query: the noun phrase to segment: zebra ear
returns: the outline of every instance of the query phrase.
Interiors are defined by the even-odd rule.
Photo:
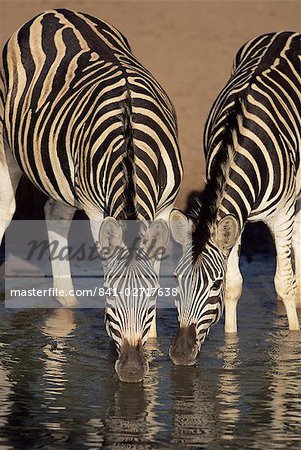
[[[122,230],[117,220],[111,217],[106,217],[103,221],[100,228],[99,235],[99,242],[102,249],[105,250],[105,254],[110,257],[114,252],[117,246],[122,245]]]
[[[188,245],[191,241],[192,224],[186,216],[178,209],[174,209],[171,213],[169,218],[171,231],[172,236],[174,240],[184,246]]]
[[[235,244],[238,238],[239,234],[239,225],[237,219],[232,215],[228,215],[221,219],[218,223],[215,230],[215,234],[214,239],[221,251],[227,251],[231,249]]]
[[[169,240],[169,229],[168,225],[166,221],[162,219],[157,219],[152,222],[149,226],[145,234],[144,241],[145,247],[147,252],[150,256],[155,258],[158,256],[158,252],[164,253]]]

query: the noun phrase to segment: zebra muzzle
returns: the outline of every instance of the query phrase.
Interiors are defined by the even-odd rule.
[[[130,345],[126,338],[120,349],[120,354],[118,359],[115,364],[115,369],[119,378],[121,382],[136,383],[141,382],[148,370],[148,363],[144,355],[143,346],[140,340],[136,345]]]
[[[171,345],[169,350],[169,354],[171,359],[175,365],[186,366],[195,365],[198,353],[198,349],[196,337],[196,329],[195,324],[191,324],[190,326],[186,327],[180,327]]]

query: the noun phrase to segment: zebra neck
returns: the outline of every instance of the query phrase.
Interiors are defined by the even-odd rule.
[[[245,199],[243,193],[238,190],[230,170],[227,178],[216,180],[208,180],[204,190],[201,192],[193,192],[189,197],[186,211],[186,215],[190,218],[193,224],[192,239],[194,256],[202,253],[205,249],[213,240],[216,227],[219,221],[227,215],[232,215],[238,220],[240,232],[242,231],[248,219],[253,205]]]

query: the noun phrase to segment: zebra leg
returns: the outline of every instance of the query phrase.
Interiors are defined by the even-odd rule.
[[[93,217],[88,215],[90,214],[86,211],[85,211],[89,218],[90,224],[91,233],[93,238],[94,243],[99,252],[100,250],[98,245],[99,241],[99,237],[100,229],[104,216],[103,218],[103,215],[99,215],[98,217]],[[105,261],[102,261],[102,263],[104,270],[106,265]]]
[[[157,338],[156,314],[157,316],[156,311],[155,311],[148,335],[148,338]],[[169,225],[169,220],[170,214],[173,208],[173,204],[172,204],[157,216],[156,219],[162,219],[166,221]],[[154,266],[154,268],[160,280],[160,273],[161,261],[155,261]]]
[[[229,256],[227,264],[226,282],[225,303],[225,333],[237,333],[237,304],[240,297],[241,296],[243,280],[239,267],[239,263],[240,247],[241,239],[239,239],[235,246],[232,249]]]
[[[99,242],[99,238],[100,228],[104,217],[101,213],[98,217],[90,215],[88,211],[85,211],[88,217],[89,217],[90,225],[91,232],[95,246],[98,250],[100,253],[100,249],[98,244]],[[104,274],[106,265],[104,260],[102,263]]]
[[[156,318],[156,312],[155,312],[153,317],[151,325],[149,330],[148,337],[149,338],[156,338],[157,336]]]
[[[297,284],[296,305],[297,308],[301,308],[301,198],[297,203],[296,207],[297,212],[295,218],[295,222],[292,241],[294,254],[295,268],[296,280]]]
[[[16,162],[10,149],[8,148],[5,149],[4,140],[1,130],[0,131],[0,176],[1,180],[0,199],[0,244],[1,244],[4,233],[10,222],[14,214],[16,205],[15,200],[15,193],[21,176],[21,172]]]
[[[49,199],[46,203],[44,208],[45,214],[48,237],[50,243],[54,241],[58,243],[57,252],[60,253],[60,249],[68,247],[68,235],[72,219],[75,212],[75,209],[62,203]],[[57,295],[56,298],[62,306],[67,307],[75,306],[79,304],[74,293],[74,289],[71,277],[70,265],[69,261],[63,260],[61,262],[60,258],[56,258],[51,261],[53,280],[53,285],[56,292],[63,291],[64,295]]]
[[[296,307],[296,281],[292,265],[291,251],[292,249],[292,236],[294,224],[294,214],[291,207],[284,215],[280,215],[272,221],[268,222],[274,237],[276,247],[277,257],[276,273],[274,278],[275,288],[278,295],[282,300],[286,309],[289,327],[290,330],[300,330]]]
[[[157,336],[156,316],[156,312],[155,312],[150,328],[148,335],[148,338],[156,338]],[[173,207],[173,205],[171,205],[156,217],[156,219],[162,219],[166,221],[169,225],[169,217]],[[155,261],[154,266],[154,268],[158,276],[159,277],[160,277],[160,273],[161,261]]]
[[[100,229],[103,219],[103,215],[99,215],[98,217],[94,217],[90,216],[88,212],[86,210],[86,214],[88,215],[90,222],[90,227],[92,235],[95,244],[96,246],[99,241],[99,235]]]

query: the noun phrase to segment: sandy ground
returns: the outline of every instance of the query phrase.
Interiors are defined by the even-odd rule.
[[[204,161],[203,156],[202,134],[206,116],[214,99],[227,80],[235,53],[244,42],[259,34],[282,30],[300,30],[301,16],[301,1],[295,1],[209,1],[84,1],[73,1],[69,0],[51,1],[32,0],[28,1],[0,0],[0,45],[2,46],[10,35],[27,20],[42,11],[56,7],[65,7],[90,13],[113,24],[125,34],[129,41],[135,54],[162,84],[171,98],[177,110],[181,145],[185,172],[184,182],[178,200],[178,205],[183,207],[187,195],[191,189],[200,189],[203,184]]]

